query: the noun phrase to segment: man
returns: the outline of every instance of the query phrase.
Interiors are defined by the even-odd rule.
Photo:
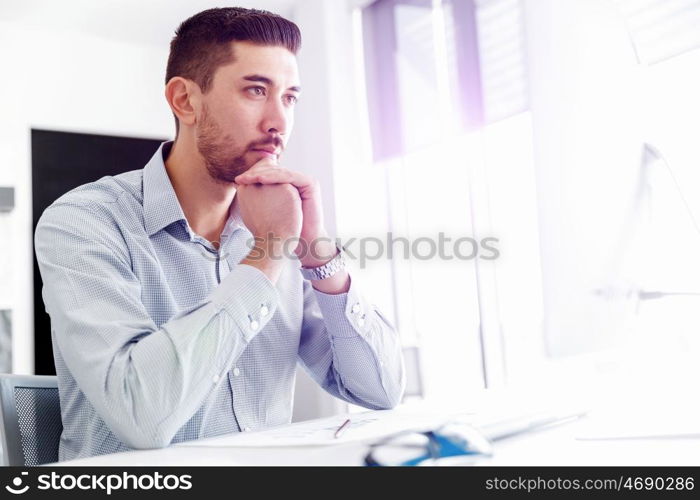
[[[293,127],[294,107],[300,92],[295,54],[300,46],[300,32],[295,24],[268,12],[236,8],[206,10],[182,23],[173,40],[167,69],[165,95],[177,122],[177,140],[163,144],[145,168],[84,185],[63,196],[45,211],[37,227],[35,246],[44,283],[43,296],[50,317],[64,428],[58,458],[64,460],[131,449],[164,447],[172,443],[232,432],[254,430],[290,422],[296,361],[330,394],[368,408],[391,408],[401,400],[405,381],[397,333],[358,292],[324,227],[319,186],[312,178],[277,165]]]

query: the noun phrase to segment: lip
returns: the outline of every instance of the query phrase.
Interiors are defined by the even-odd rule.
[[[268,149],[269,148],[264,148],[262,149],[252,149],[252,152],[261,154],[266,157],[270,158],[277,159],[279,155],[278,154],[276,150],[272,148]]]

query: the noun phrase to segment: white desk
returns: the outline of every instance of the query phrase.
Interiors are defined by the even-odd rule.
[[[700,439],[679,438],[594,441],[578,440],[582,427],[587,425],[587,416],[578,421],[505,439],[495,444],[493,457],[479,461],[483,465],[506,466],[540,465],[547,466],[593,465],[598,466],[700,466]],[[70,466],[224,466],[247,465],[254,466],[287,465],[332,466],[362,465],[368,447],[366,443],[357,442],[326,446],[246,448],[232,447],[182,446],[177,445],[158,450],[134,451],[63,462],[55,465]]]

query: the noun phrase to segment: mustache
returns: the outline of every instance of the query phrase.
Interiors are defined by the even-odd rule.
[[[254,142],[250,144],[248,149],[256,149],[263,148],[269,146],[273,147],[281,152],[284,150],[284,144],[282,140],[279,136],[272,136],[263,140]]]

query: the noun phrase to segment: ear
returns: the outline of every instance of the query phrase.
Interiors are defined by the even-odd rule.
[[[194,125],[196,122],[196,110],[198,103],[198,87],[193,81],[180,77],[173,77],[167,83],[165,89],[165,96],[172,111],[177,117],[181,125]]]

